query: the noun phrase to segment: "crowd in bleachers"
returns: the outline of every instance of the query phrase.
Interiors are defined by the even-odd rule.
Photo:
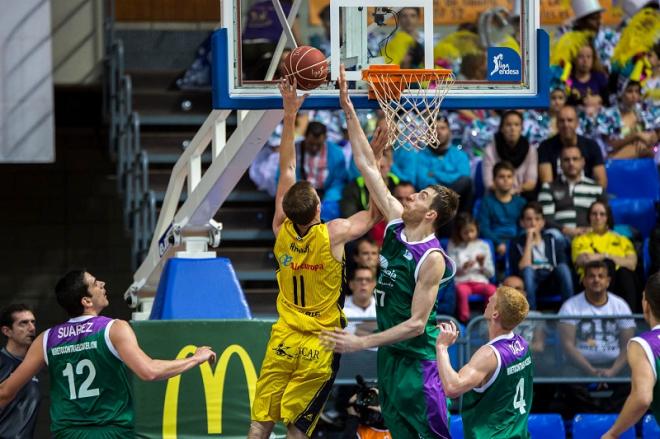
[[[655,222],[656,211],[646,203],[625,202],[634,199],[608,190],[612,177],[608,170],[627,165],[616,164],[621,160],[633,162],[646,158],[659,160],[660,106],[655,88],[660,72],[658,36],[631,48],[626,23],[636,32],[641,26],[660,31],[656,1],[636,2],[637,8],[625,4],[627,18],[618,30],[600,26],[601,8],[597,1],[575,0],[573,6],[576,16],[572,26],[560,30],[551,55],[553,74],[550,109],[546,110],[466,111],[442,113],[436,122],[438,144],[415,148],[402,144],[382,160],[381,173],[397,199],[435,183],[450,187],[461,195],[460,216],[440,232],[457,264],[454,285],[441,295],[440,307],[465,322],[469,319],[468,299],[475,294],[490,296],[497,281],[510,273],[522,277],[532,308],[556,309],[580,289],[586,263],[597,260],[606,262],[612,280],[611,291],[622,297],[633,311],[640,311],[643,254],[639,253]],[[314,110],[299,116],[297,149],[299,177],[310,181],[322,197],[322,217],[326,220],[352,214],[369,206],[369,193],[352,160],[342,112]],[[275,132],[249,172],[258,186],[273,195],[277,176],[277,147],[281,133]],[[392,54],[401,53],[400,43],[408,48],[397,59],[403,64],[411,62],[413,47],[418,45],[416,10],[407,11],[398,32],[410,37],[390,40]],[[364,130],[370,134],[382,118],[377,112],[361,111]],[[657,172],[654,166],[647,175],[638,175],[641,185],[658,185]],[[369,236],[377,242],[381,241],[385,224],[379,224]],[[658,200],[658,188],[649,190],[652,203]],[[452,59],[450,64],[455,67],[462,60]],[[469,25],[459,32],[470,32]]]

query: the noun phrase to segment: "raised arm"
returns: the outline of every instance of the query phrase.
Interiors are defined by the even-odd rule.
[[[292,84],[283,79],[278,86],[283,98],[284,113],[283,126],[279,156],[279,178],[275,202],[275,213],[273,219],[272,226],[274,234],[277,235],[281,226],[284,221],[286,216],[283,210],[282,203],[283,198],[286,193],[296,181],[296,157],[294,139],[295,141],[295,124],[297,113],[307,95],[300,97],[297,96],[295,78]]]
[[[34,340],[29,349],[24,360],[19,366],[4,382],[0,383],[0,407],[4,407],[12,401],[23,386],[29,382],[45,365],[43,342],[44,332]]]
[[[369,203],[369,209],[360,211],[352,215],[346,219],[340,218],[332,220],[327,224],[333,254],[338,261],[344,253],[344,245],[348,242],[363,236],[371,230],[376,223],[382,219],[382,215],[378,209],[375,203]]]
[[[391,195],[380,173],[377,156],[381,151],[374,152],[361,127],[349,95],[343,64],[340,68],[340,76],[338,83],[340,90],[340,102],[346,116],[348,132],[355,164],[364,178],[372,200],[374,200],[382,213],[388,221],[400,217],[404,207]],[[380,127],[376,131],[374,138],[385,135]],[[383,138],[383,144],[387,138]],[[383,146],[379,144],[375,147]]]
[[[444,257],[438,252],[432,252],[426,259],[421,266],[412,301],[411,310],[411,317],[405,321],[384,331],[360,337],[338,329],[333,332],[325,331],[321,337],[325,346],[332,347],[337,352],[352,352],[395,343],[421,335],[424,331],[430,314],[435,305],[440,282],[445,269]],[[377,300],[387,301],[388,297],[380,295],[376,292]]]
[[[627,352],[628,361],[631,369],[631,391],[616,421],[609,431],[602,436],[603,439],[612,439],[617,438],[630,428],[636,424],[647,411],[653,400],[653,389],[656,382],[656,378],[653,371],[653,367],[640,344],[636,342],[631,342],[628,347]]]
[[[448,350],[451,345],[454,344],[459,334],[457,327],[452,321],[448,323],[442,323],[438,326],[440,332],[436,341],[436,351],[437,365],[440,378],[447,397],[452,398],[456,398],[469,391],[484,384],[497,368],[497,359],[491,347],[483,346],[475,353],[467,364],[457,372],[453,368],[450,361]]]
[[[184,359],[172,360],[163,360],[153,359],[146,354],[139,346],[134,332],[127,322],[120,320],[116,320],[110,329],[110,339],[115,347],[120,357],[127,367],[137,375],[141,380],[148,381],[163,380],[180,374],[206,361],[214,361],[215,357],[215,353],[208,347],[199,347],[193,355]]]

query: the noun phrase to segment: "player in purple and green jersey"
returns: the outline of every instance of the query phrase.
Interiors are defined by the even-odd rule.
[[[660,370],[660,271],[648,277],[642,300],[644,318],[652,329],[632,338],[628,344],[627,357],[631,370],[631,391],[614,425],[601,437],[605,439],[617,438],[631,427],[635,425],[650,407],[655,419],[660,421],[660,384],[658,380],[658,374]]]
[[[434,340],[437,334],[435,326],[435,305],[439,286],[454,274],[454,263],[444,254],[434,233],[455,215],[458,205],[458,195],[452,190],[440,185],[432,185],[408,197],[402,204],[389,191],[380,173],[378,163],[383,151],[373,151],[362,130],[349,97],[342,66],[340,80],[340,101],[345,112],[354,160],[364,179],[370,194],[370,202],[374,202],[388,222],[381,254],[381,268],[375,292],[377,310],[378,332],[360,337],[338,329],[333,332],[324,332],[323,337],[327,345],[339,352],[350,352],[378,346],[378,383],[382,414],[387,427],[395,439],[449,438],[446,398],[436,371]]]
[[[448,348],[457,340],[458,330],[453,322],[439,324],[440,331],[436,343],[438,370],[444,389],[449,397],[454,398],[463,395],[462,413],[464,437],[470,439],[488,438],[495,439],[526,439],[530,437],[528,429],[528,415],[532,404],[533,368],[528,342],[518,335],[514,334],[513,330],[528,314],[529,306],[524,294],[510,287],[502,286],[490,298],[484,314],[488,324],[489,342],[476,351],[468,363],[456,373],[449,360]]]
[[[54,326],[39,335],[29,349],[24,361],[8,379],[0,384],[0,406],[6,405],[27,382],[44,367],[48,367],[50,379],[51,419],[51,430],[55,438],[93,439],[119,439],[134,437],[134,416],[131,388],[127,374],[129,369],[143,380],[153,380],[166,379],[184,372],[206,361],[212,361],[216,355],[207,347],[199,347],[193,356],[184,359],[169,361],[151,359],[140,349],[133,331],[127,322],[100,316],[101,311],[109,304],[104,283],[85,271],[70,271],[57,284],[55,290],[57,300],[71,318],[67,322]]]

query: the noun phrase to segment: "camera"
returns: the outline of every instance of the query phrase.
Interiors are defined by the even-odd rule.
[[[360,419],[361,424],[374,427],[383,427],[383,419],[380,412],[369,408],[380,406],[378,393],[374,385],[368,384],[361,375],[357,375],[356,380],[358,389],[356,395],[356,399],[353,405]]]

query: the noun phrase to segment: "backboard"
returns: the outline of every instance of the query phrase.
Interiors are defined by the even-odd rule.
[[[280,63],[287,51],[296,46],[311,45],[323,51],[331,64],[329,82],[310,92],[303,108],[330,109],[339,108],[338,93],[335,84],[341,62],[346,66],[352,99],[356,108],[378,108],[377,101],[367,99],[368,85],[361,80],[361,70],[373,64],[395,64],[412,68],[450,68],[457,79],[441,106],[448,109],[504,108],[546,108],[549,101],[549,37],[539,26],[540,2],[536,0],[491,0],[480,2],[469,0],[224,0],[221,27],[213,34],[213,100],[215,109],[274,109],[283,107],[277,87]]]

